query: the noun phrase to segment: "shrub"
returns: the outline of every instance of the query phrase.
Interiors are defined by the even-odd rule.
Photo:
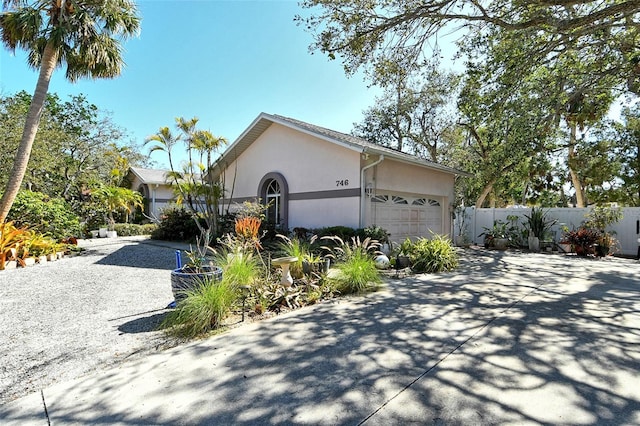
[[[144,224],[144,225],[125,223],[117,223],[114,225],[114,229],[119,236],[130,236],[147,235],[151,235],[159,226],[155,224]]]
[[[381,244],[389,243],[389,238],[390,234],[385,229],[375,225],[373,226],[367,227],[359,229],[356,232],[361,239],[370,238],[373,240],[375,240]]]
[[[181,208],[168,208],[162,211],[161,221],[158,225],[157,229],[152,232],[151,238],[160,240],[179,241],[185,241],[194,240],[196,236],[200,236],[200,232],[191,213]]]
[[[70,236],[80,236],[82,232],[82,228],[78,217],[73,212],[70,205],[63,199],[59,198],[51,198],[43,193],[28,191],[20,191],[17,196],[8,215],[7,220],[12,220],[16,227],[27,227],[42,234],[46,234],[58,240]]]
[[[319,238],[331,236],[339,237],[341,240],[345,241],[357,235],[356,230],[352,228],[344,226],[333,226],[317,229],[315,233]]]
[[[217,328],[227,316],[237,298],[236,287],[223,278],[220,282],[213,279],[204,279],[193,289],[185,292],[186,297],[178,302],[176,309],[170,312],[159,326],[170,335],[181,338],[192,338]]]
[[[374,290],[378,288],[381,282],[380,274],[373,260],[366,251],[360,250],[356,250],[344,261],[337,264],[337,275],[333,278],[338,291],[343,294],[361,293]]]
[[[433,273],[454,270],[458,265],[458,255],[456,250],[448,238],[440,235],[434,235],[431,240],[423,238],[418,239],[414,244],[411,254],[412,271],[420,273]]]

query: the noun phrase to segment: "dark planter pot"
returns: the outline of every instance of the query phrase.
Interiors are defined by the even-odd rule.
[[[595,250],[595,252],[596,256],[600,257],[604,257],[608,255],[609,253],[609,247],[604,246],[600,245],[596,245]]]
[[[185,292],[195,288],[206,280],[211,279],[218,282],[222,277],[222,269],[214,266],[207,266],[202,268],[203,272],[193,273],[195,272],[189,272],[184,268],[173,270],[171,273],[171,286],[175,301],[178,302],[186,297]]]
[[[396,263],[395,265],[396,269],[404,269],[410,266],[410,259],[408,256],[404,256],[398,255],[396,258]]]

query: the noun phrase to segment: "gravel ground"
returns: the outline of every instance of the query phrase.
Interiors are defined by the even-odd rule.
[[[188,248],[174,243],[152,241],[142,237],[126,237],[115,239],[80,240],[79,245],[86,249],[79,255],[22,269],[0,271],[0,405],[60,381],[66,381],[115,364],[159,350],[171,344],[156,328],[166,313],[165,307],[173,300],[170,284],[170,270],[175,266],[175,248]]]

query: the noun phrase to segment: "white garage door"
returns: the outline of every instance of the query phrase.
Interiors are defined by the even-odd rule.
[[[431,232],[442,235],[442,206],[438,197],[412,197],[390,194],[377,194],[371,198],[371,205],[370,224],[375,224],[387,230],[391,235],[391,241],[401,242],[408,237],[414,239],[418,237],[430,238]]]

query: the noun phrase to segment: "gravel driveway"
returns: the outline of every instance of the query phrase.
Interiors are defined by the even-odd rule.
[[[78,244],[86,249],[80,255],[22,269],[0,271],[0,404],[4,403],[57,382],[65,381],[156,350],[169,344],[161,332],[154,331],[166,312],[165,308],[173,299],[170,286],[170,271],[175,264],[175,247],[186,248],[182,245],[154,241],[139,236],[126,238],[82,240]]]

